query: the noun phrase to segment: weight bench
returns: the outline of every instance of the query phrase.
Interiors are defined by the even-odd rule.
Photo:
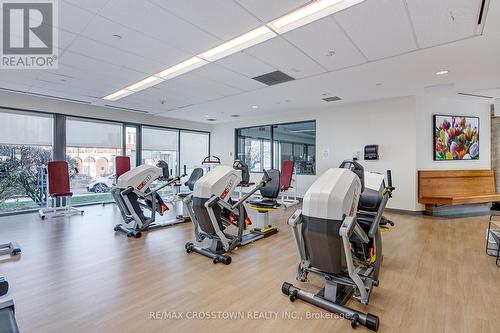
[[[39,209],[39,214],[42,220],[48,216],[53,218],[57,217],[77,215],[83,215],[84,211],[75,208],[71,206],[71,199],[73,195],[70,189],[69,168],[68,163],[64,161],[53,161],[48,163],[47,167],[48,171],[48,191],[46,208]],[[57,205],[62,204],[63,200],[67,200],[64,205],[59,206]]]

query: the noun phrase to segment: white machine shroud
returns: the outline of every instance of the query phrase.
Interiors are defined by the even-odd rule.
[[[364,176],[364,182],[365,188],[366,188],[377,191],[377,192],[381,192],[383,189],[385,179],[384,175],[378,173],[365,171]]]
[[[141,165],[123,174],[118,178],[117,183],[117,187],[125,189],[131,186],[136,190],[144,193],[151,185],[154,181],[163,175],[163,171],[159,168],[154,166],[146,165]]]
[[[214,195],[219,196],[222,200],[227,202],[237,186],[242,180],[242,174],[241,170],[237,170],[232,167],[220,165],[202,177],[194,184],[193,197],[207,199],[211,198]]]
[[[338,221],[343,220],[344,216],[352,216],[356,213],[361,189],[361,183],[357,175],[348,169],[338,168],[332,168],[323,173],[312,185],[306,193],[303,200],[303,215],[305,216]]]

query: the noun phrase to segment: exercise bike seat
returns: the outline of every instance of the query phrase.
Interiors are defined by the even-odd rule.
[[[359,210],[373,212],[377,211],[382,201],[382,196],[380,192],[372,189],[366,188],[365,187],[365,191],[362,192],[359,199],[358,208]]]
[[[195,168],[191,174],[189,180],[184,184],[188,186],[189,190],[189,192],[185,192],[181,193],[178,194],[178,197],[182,199],[187,197],[187,196],[191,194],[194,189],[194,186],[197,180],[199,180],[204,174],[204,170],[201,168]]]
[[[248,202],[251,208],[259,210],[259,208],[270,209],[275,209],[282,205],[275,200],[279,197],[280,189],[280,171],[275,169],[267,170],[267,173],[271,179],[266,185],[266,186],[260,189],[261,199],[252,200]]]

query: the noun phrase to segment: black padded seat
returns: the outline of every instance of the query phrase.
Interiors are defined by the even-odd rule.
[[[380,206],[382,202],[383,196],[382,197],[382,192],[371,189],[365,188],[365,190],[361,193],[358,205],[358,209],[363,211],[376,212]]]
[[[263,199],[252,200],[248,202],[252,207],[259,208],[263,208],[270,209],[278,207],[282,205],[275,200],[279,197],[280,189],[280,171],[275,169],[266,170],[271,180],[266,185],[266,186],[260,189],[260,193]]]
[[[204,174],[204,170],[201,168],[195,168],[191,174],[190,177],[186,183],[190,191],[177,194],[178,197],[183,199],[184,198],[191,194],[194,189],[194,186],[197,180],[199,180]]]

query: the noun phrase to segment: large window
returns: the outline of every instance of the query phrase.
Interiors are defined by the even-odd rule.
[[[138,126],[132,125],[127,125],[125,128],[125,156],[129,156],[130,157],[130,161],[131,167],[135,167],[137,163],[137,138]]]
[[[146,127],[142,127],[142,164],[155,165],[158,161],[162,160],[168,163],[169,167],[173,174],[177,174],[178,166],[178,148],[179,132],[174,130]]]
[[[10,212],[32,208],[37,208],[45,203],[46,185],[42,166],[52,159],[53,117],[50,115],[42,115],[31,113],[10,111],[0,109],[0,122],[2,126],[0,133],[0,213]]]
[[[263,169],[275,168],[279,169],[283,160],[290,160],[294,161],[296,174],[315,174],[316,164],[316,125],[315,121],[304,122],[243,128],[236,130],[237,142],[237,157],[245,162],[249,167],[251,172],[259,172]]]
[[[194,168],[201,166],[203,159],[209,155],[209,133],[202,133],[182,131],[180,133],[180,159],[181,173],[186,165],[186,170],[188,175],[190,175]]]
[[[154,165],[161,160],[167,161],[173,175],[181,175],[185,164],[188,176],[194,168],[199,166],[204,158],[209,155],[210,133],[179,129],[174,129],[113,121],[107,121],[30,111],[6,109],[0,108],[0,122],[4,125],[0,131],[0,214],[7,214],[30,209],[37,209],[45,204],[47,191],[46,164],[54,158],[67,160],[69,164],[71,190],[73,194],[72,204],[76,205],[109,202],[113,201],[110,191],[115,184],[115,158],[122,155],[129,156],[132,169],[140,164]],[[60,135],[66,132],[66,138]]]
[[[75,198],[72,203],[84,203],[101,202],[111,200],[110,191],[114,183],[115,159],[116,155],[121,155],[122,149],[122,125],[118,123],[114,123],[80,119],[74,118],[68,118],[66,122],[66,154],[71,170],[76,170],[71,177],[71,188]]]

